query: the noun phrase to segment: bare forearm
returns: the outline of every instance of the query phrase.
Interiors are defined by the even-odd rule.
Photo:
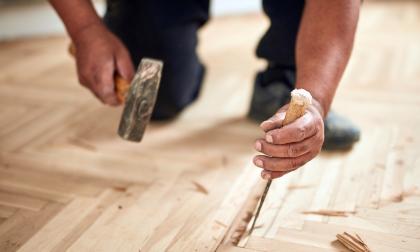
[[[70,37],[74,40],[81,31],[90,26],[97,24],[101,24],[101,20],[94,8],[92,2],[89,0],[49,0],[49,1],[59,15],[65,25]]]
[[[339,0],[335,1],[325,0],[307,0],[298,35],[296,50],[297,74],[296,87],[308,90],[319,103],[323,116],[325,116],[329,109],[333,99],[336,89],[344,71],[350,56],[352,50],[355,32],[358,19],[360,4],[359,0]]]

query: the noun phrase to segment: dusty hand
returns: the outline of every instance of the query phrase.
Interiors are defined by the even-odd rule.
[[[131,61],[129,53],[121,41],[114,35],[102,24],[93,24],[79,32],[74,40],[76,51],[76,57],[79,82],[84,86],[91,90],[103,103],[114,106],[119,104],[115,91],[113,75],[117,73],[126,80],[130,81],[133,77],[134,73],[134,68]]]
[[[324,124],[321,114],[315,105],[310,105],[304,115],[292,123],[282,127],[282,122],[285,116],[287,105],[279,109],[278,113],[271,118],[263,122],[260,126],[265,131],[265,139],[258,139],[255,144],[256,150],[266,155],[259,155],[253,158],[255,165],[264,169],[260,175],[265,179],[270,179],[278,178],[300,167],[315,157],[320,152],[324,139]]]

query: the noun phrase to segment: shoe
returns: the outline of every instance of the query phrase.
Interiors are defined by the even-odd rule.
[[[250,109],[248,113],[248,118],[257,122],[261,122],[273,116],[277,111],[281,107],[286,104],[290,101],[290,94],[293,89],[292,79],[291,81],[286,71],[282,79],[274,82],[267,84],[263,81],[263,74],[261,72],[257,74],[254,86]]]
[[[263,73],[258,73],[255,81],[253,94],[251,101],[250,109],[248,113],[248,118],[259,123],[273,116],[279,108],[286,104],[290,101],[290,93],[293,89],[294,76],[289,73],[295,70],[285,69],[283,75],[276,75],[280,76],[279,81],[273,81],[267,84],[263,80]],[[324,121],[324,139],[323,150],[343,150],[350,149],[360,138],[360,129],[347,119],[338,115],[334,112],[330,111]]]
[[[360,129],[347,119],[339,115],[332,111],[330,111],[324,121],[324,143],[322,149],[325,150],[346,150],[351,148],[355,142],[359,141],[360,137]]]

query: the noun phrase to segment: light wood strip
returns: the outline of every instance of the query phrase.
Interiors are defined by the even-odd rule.
[[[33,235],[62,209],[63,205],[58,203],[50,203],[45,206],[42,210],[38,211],[34,211],[22,209],[17,211],[0,225],[0,251],[16,251],[20,247]]]
[[[53,218],[29,240],[18,251],[64,251],[71,241],[75,241],[77,237],[72,234],[74,233],[82,234],[84,230],[78,231],[77,229],[81,224],[83,222],[93,223],[96,218],[114,201],[119,197],[121,193],[118,193],[112,190],[106,190],[97,198],[86,198],[80,197],[75,199],[70,203],[58,214]],[[67,243],[67,246],[64,246],[63,243]],[[86,225],[81,225],[85,228],[86,228]],[[48,240],[44,238],[48,236]]]
[[[26,209],[24,210],[38,211],[42,209],[47,203],[46,201],[39,199],[19,194],[15,194],[7,191],[0,191],[0,205],[2,205],[17,208]]]

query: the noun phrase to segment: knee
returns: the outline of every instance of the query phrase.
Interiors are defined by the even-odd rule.
[[[163,121],[175,119],[178,115],[180,115],[183,110],[188,106],[180,107],[168,106],[166,105],[161,103],[157,103],[155,106],[151,119],[154,121]]]
[[[178,115],[198,98],[201,86],[205,73],[205,68],[201,63],[193,61],[181,67],[175,67],[168,64],[170,66],[164,66],[163,75],[154,111],[152,117],[155,120],[166,120],[175,118]]]

